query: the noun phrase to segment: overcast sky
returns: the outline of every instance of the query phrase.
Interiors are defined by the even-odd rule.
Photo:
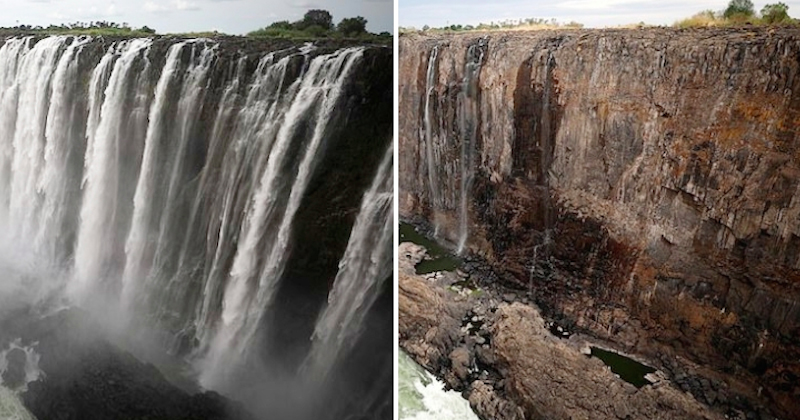
[[[324,9],[331,12],[335,23],[345,17],[363,16],[368,20],[367,29],[373,32],[393,31],[393,0],[146,0],[142,1],[54,0],[0,0],[0,26],[14,26],[18,24],[43,25],[102,20],[128,23],[134,27],[149,26],[161,33],[218,30],[226,33],[241,34],[266,26],[273,21],[284,20],[299,20],[308,9]]]
[[[432,27],[440,27],[452,24],[472,24],[495,22],[511,19],[530,18],[555,18],[561,22],[577,21],[588,27],[600,27],[622,25],[641,22],[668,25],[706,9],[724,10],[729,0],[567,0],[563,1],[523,0],[399,0],[399,26],[421,28],[426,24]],[[779,0],[789,6],[789,14],[794,17],[800,17],[800,0]],[[766,4],[779,2],[753,0],[757,12]]]

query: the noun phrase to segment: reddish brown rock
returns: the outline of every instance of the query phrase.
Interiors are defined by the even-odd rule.
[[[400,206],[402,217],[434,225],[442,240],[481,256],[493,266],[503,285],[529,295],[549,315],[638,353],[665,360],[663,368],[674,372],[688,367],[787,418],[800,418],[800,202],[800,149],[797,129],[800,117],[800,28],[679,30],[658,29],[519,32],[400,37]],[[706,389],[700,397],[711,404],[717,391]],[[687,383],[685,389],[694,392],[708,387]]]
[[[599,360],[580,353],[585,343],[577,339],[565,341],[553,336],[536,308],[518,303],[507,304],[480,293],[463,300],[458,293],[445,290],[442,285],[401,269],[400,282],[400,344],[409,355],[466,397],[477,414],[483,419],[502,420],[547,419],[723,419],[723,414],[710,409],[669,383],[662,382],[638,389],[617,377]],[[478,343],[479,336],[486,344]],[[400,254],[406,253],[401,245]]]

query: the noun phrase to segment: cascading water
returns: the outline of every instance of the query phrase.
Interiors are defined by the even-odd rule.
[[[464,71],[463,87],[459,99],[459,125],[461,129],[461,177],[459,211],[459,232],[457,252],[460,254],[464,252],[469,235],[468,204],[471,200],[470,193],[474,178],[475,152],[480,109],[480,90],[478,84],[481,67],[483,63],[486,45],[486,40],[482,39],[476,44],[472,45],[468,48]]]
[[[338,164],[327,157],[330,150],[347,143],[348,123],[361,117],[351,111],[375,98],[353,97],[355,89],[372,81],[359,79],[383,59],[368,47],[328,48],[285,46],[269,53],[226,53],[224,45],[212,40],[136,39],[113,41],[83,37],[58,36],[41,39],[9,38],[0,45],[0,224],[3,228],[1,249],[19,247],[42,267],[53,267],[46,298],[50,302],[65,299],[156,338],[164,352],[188,358],[202,386],[236,396],[238,375],[259,359],[271,318],[266,316],[284,280],[286,267],[293,257],[293,234],[304,205],[306,198],[320,187],[318,174]],[[391,268],[392,147],[380,163],[378,155],[367,160],[360,171],[377,175],[365,193],[357,221],[340,216],[340,223],[353,223],[350,243],[341,239],[340,267],[327,308],[318,317],[313,349],[307,357],[316,371],[329,372],[362,332],[363,320],[379,294]],[[357,201],[352,208],[341,214],[356,214]]]
[[[477,416],[472,410],[468,401],[457,392],[452,390],[446,392],[445,384],[418,365],[404,352],[400,350],[399,365],[399,420],[477,420]]]
[[[440,196],[439,187],[440,182],[437,175],[436,164],[439,160],[437,144],[437,136],[434,135],[434,127],[436,126],[433,120],[434,116],[433,106],[435,102],[435,92],[437,69],[437,60],[439,48],[438,45],[433,47],[429,55],[428,60],[426,78],[426,94],[425,98],[423,127],[424,131],[422,138],[424,138],[427,158],[427,165],[428,185],[430,193],[431,207],[436,210],[442,205]],[[434,236],[438,236],[439,223],[434,223]]]
[[[0,418],[7,420],[35,420],[32,414],[28,412],[21,401],[14,392],[0,385]]]
[[[124,259],[124,233],[130,224],[127,215],[138,175],[138,165],[147,125],[146,112],[149,105],[148,84],[150,63],[147,53],[152,43],[150,39],[138,39],[121,43],[108,51],[92,73],[89,103],[90,113],[86,136],[87,145],[84,166],[79,229],[74,260],[75,275],[69,286],[76,300],[84,303],[100,289],[104,295],[114,279],[119,277]],[[125,148],[132,154],[125,156],[121,155]],[[106,77],[112,62],[110,74]]]
[[[297,81],[296,95],[283,118],[283,123],[276,133],[266,166],[249,208],[229,280],[224,291],[221,320],[217,333],[208,344],[209,356],[200,382],[209,385],[230,380],[227,376],[236,372],[232,370],[243,357],[256,333],[265,310],[272,300],[277,280],[282,276],[292,221],[318,158],[317,154],[343,82],[347,79],[354,63],[361,55],[361,49],[350,49],[313,59],[306,74]],[[314,121],[311,139],[295,136],[301,122]],[[301,160],[287,156],[294,148],[306,150]],[[287,170],[296,177],[286,177]],[[264,241],[268,234],[271,241]],[[268,255],[265,260],[260,255]]]
[[[437,89],[439,74],[449,69],[439,69],[439,57],[446,45],[435,45],[428,54],[422,119],[420,123],[419,134],[424,161],[429,204],[433,214],[432,221],[435,237],[439,237],[443,229],[445,238],[454,243],[459,255],[465,251],[469,235],[469,224],[468,203],[470,202],[476,162],[475,152],[479,133],[481,105],[479,81],[486,48],[486,39],[480,39],[467,50],[459,88],[453,90],[458,94],[454,109],[447,109],[452,105],[445,98],[448,93],[437,94]],[[450,131],[446,126],[443,115],[450,115],[451,111],[456,115],[458,131]],[[457,220],[450,220],[442,214],[449,210],[455,210]],[[453,150],[460,150],[459,158],[452,160],[446,159]]]
[[[328,305],[317,321],[313,338],[314,342],[303,368],[317,380],[323,381],[336,360],[351,348],[363,326],[364,320],[381,292],[384,281],[391,277],[393,256],[392,241],[394,229],[393,208],[393,178],[392,174],[393,148],[389,147],[386,152],[380,167],[371,187],[364,196],[359,214],[351,234],[346,252],[339,265],[339,270],[329,297]]]

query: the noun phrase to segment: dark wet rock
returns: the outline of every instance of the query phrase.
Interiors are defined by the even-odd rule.
[[[6,356],[7,366],[2,376],[3,384],[9,388],[14,389],[24,385],[26,377],[25,369],[27,358],[25,352],[17,348],[9,350]]]
[[[70,309],[43,318],[32,312],[21,312],[0,320],[0,327],[10,336],[20,337],[24,346],[35,343],[34,349],[40,355],[39,366],[43,373],[41,378],[30,383],[21,398],[27,409],[39,419],[58,420],[106,420],[110,419],[129,420],[249,420],[253,419],[238,404],[213,392],[191,393],[171,384],[155,366],[141,361],[105,339],[100,326],[85,312]]]

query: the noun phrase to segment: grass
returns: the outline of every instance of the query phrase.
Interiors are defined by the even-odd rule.
[[[27,35],[41,35],[45,36],[56,35],[80,35],[97,36],[120,37],[148,37],[156,34],[153,32],[127,28],[55,28],[0,28],[0,36],[7,36],[24,34]]]
[[[263,28],[248,33],[247,36],[253,38],[287,39],[299,41],[310,41],[327,39],[334,40],[355,40],[367,42],[384,43],[392,43],[392,34],[385,32],[380,34],[368,33],[364,33],[353,36],[349,36],[333,30],[328,31],[315,29],[305,30],[282,28]]]
[[[426,26],[419,30],[412,27],[400,27],[398,31],[402,34],[411,33],[428,33],[432,34],[441,33],[472,32],[513,31],[530,31],[556,29],[581,29],[584,25],[574,21],[566,23],[561,23],[554,19],[526,18],[528,19],[508,20],[499,22],[481,23],[474,25],[469,25],[455,24],[438,28],[433,28]]]
[[[174,33],[164,34],[167,36],[172,36],[184,38],[211,38],[227,36],[232,36],[218,31],[200,31],[198,32],[194,32]]]
[[[784,20],[776,22],[755,14],[749,16],[743,15],[735,15],[729,18],[725,18],[721,12],[715,12],[711,10],[705,10],[688,18],[678,21],[673,24],[674,27],[683,29],[705,27],[733,27],[746,25],[761,26],[774,26],[799,25],[800,21],[788,17]]]
[[[157,36],[172,36],[186,38],[213,38],[231,35],[215,31],[210,31],[158,34],[154,31],[144,31],[136,29],[126,28],[45,28],[16,27],[14,28],[0,28],[0,36],[39,35],[37,36],[70,35],[76,36],[84,35],[100,37],[139,38]],[[247,37],[254,38],[287,39],[297,41],[314,41],[327,39],[340,40],[355,40],[389,45],[392,41],[392,35],[388,33],[375,34],[367,33],[356,36],[346,36],[338,32],[333,31],[320,34],[312,33],[306,31],[290,30],[275,31],[262,29],[248,33]]]
[[[469,25],[455,24],[443,27],[433,28],[426,26],[420,29],[412,27],[398,27],[400,35],[417,33],[436,34],[467,32],[516,31],[530,31],[560,29],[580,29],[584,27],[582,23],[574,22],[562,23],[552,19],[527,18],[529,19],[511,20],[499,22],[483,23],[476,25]],[[754,12],[751,16],[735,15],[729,18],[723,17],[723,13],[710,10],[705,10],[685,19],[675,22],[672,27],[681,28],[720,27],[733,27],[746,25],[775,26],[800,25],[800,20],[791,18],[785,13],[780,16],[781,20],[776,21],[768,16],[760,16]],[[653,26],[641,22],[636,24],[615,26],[618,29],[639,29]]]

